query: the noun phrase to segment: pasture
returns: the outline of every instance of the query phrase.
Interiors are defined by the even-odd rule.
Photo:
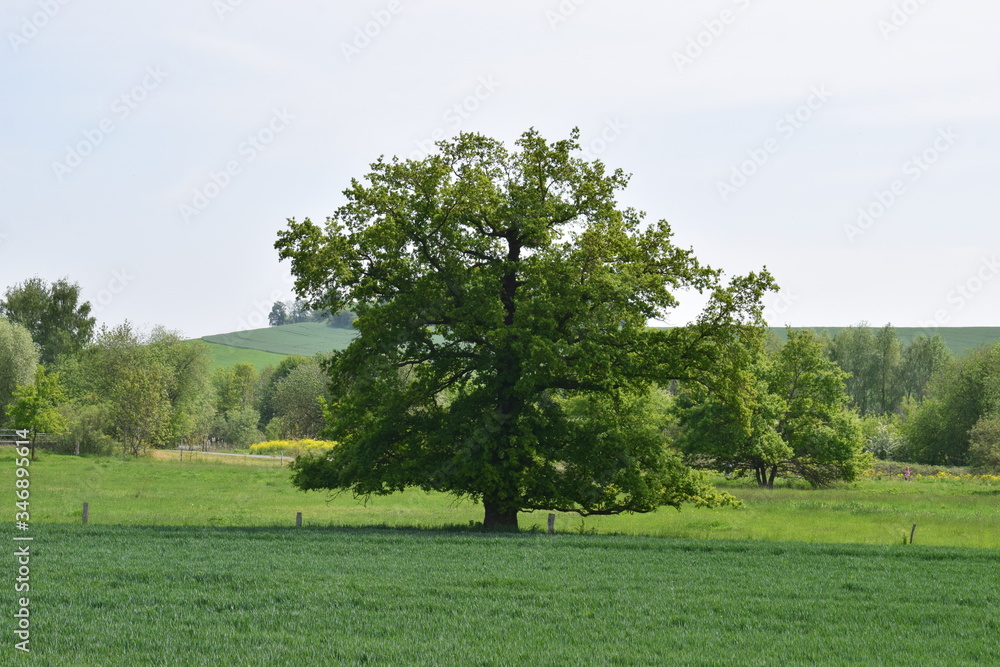
[[[33,520],[49,523],[79,523],[84,502],[90,503],[90,522],[100,524],[249,527],[292,525],[296,512],[301,512],[306,526],[389,526],[431,528],[465,526],[482,520],[481,505],[445,495],[412,490],[392,496],[372,498],[366,505],[346,494],[331,499],[325,493],[297,491],[289,482],[290,472],[276,460],[223,457],[185,453],[183,463],[175,450],[140,459],[74,457],[43,454],[33,469]],[[1000,548],[1000,480],[959,480],[925,477],[907,483],[897,478],[865,480],[839,488],[820,490],[784,487],[768,491],[715,477],[714,483],[744,501],[741,509],[664,508],[652,514],[581,518],[574,514],[559,515],[556,524],[557,531],[681,538],[831,542],[889,545],[901,544],[916,523],[915,545]],[[13,488],[11,450],[0,450],[0,483]],[[546,512],[536,512],[520,516],[522,529],[542,529],[546,524]]]

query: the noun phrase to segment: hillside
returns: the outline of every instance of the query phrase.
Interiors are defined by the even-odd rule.
[[[284,356],[293,355],[311,356],[317,353],[345,348],[357,333],[351,329],[333,328],[321,323],[309,322],[206,336],[200,339],[208,343],[213,352],[217,366],[230,366],[240,362],[250,363],[259,369],[269,365],[276,365]],[[973,348],[985,344],[1000,341],[1000,327],[945,327],[934,330],[904,327],[896,329],[901,341],[906,345],[919,335],[938,333],[954,354],[961,355]],[[826,332],[832,336],[845,327],[811,327],[815,332]],[[783,342],[787,337],[785,328],[773,327],[772,330]]]
[[[259,369],[269,365],[275,365],[284,357],[290,355],[312,356],[316,353],[345,348],[357,333],[353,330],[330,327],[323,323],[307,322],[206,336],[200,339],[208,344],[214,354],[216,366],[230,366],[240,362],[250,363]]]

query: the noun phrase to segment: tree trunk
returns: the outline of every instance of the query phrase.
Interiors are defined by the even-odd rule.
[[[486,530],[518,529],[518,511],[502,508],[499,503],[492,501],[484,501],[485,513],[483,525]]]
[[[767,484],[767,488],[773,489],[774,485],[774,481],[776,476],[777,470],[777,466],[772,466],[768,480]]]

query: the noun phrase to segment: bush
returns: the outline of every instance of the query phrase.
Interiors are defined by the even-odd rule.
[[[50,437],[44,445],[47,450],[65,454],[73,454],[76,450],[76,444],[79,443],[79,453],[91,455],[110,455],[114,452],[115,442],[104,433],[108,423],[108,411],[106,405],[84,405],[66,404],[58,408],[68,425],[67,432]]]
[[[888,415],[882,416],[870,415],[861,419],[861,426],[865,444],[863,450],[870,453],[878,459],[890,461],[897,459],[899,453],[903,451],[904,441],[899,431],[899,418],[895,415]]]

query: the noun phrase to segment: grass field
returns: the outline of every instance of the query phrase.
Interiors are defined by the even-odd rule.
[[[296,512],[302,512],[306,526],[367,526],[454,527],[482,521],[482,506],[441,494],[411,490],[401,494],[373,499],[366,507],[348,494],[329,499],[325,493],[296,491],[289,482],[289,471],[276,461],[186,454],[182,464],[176,452],[157,452],[162,459],[89,458],[43,454],[34,465],[33,520],[49,523],[79,523],[84,501],[89,503],[92,524],[226,526],[292,526]],[[663,509],[651,514],[580,519],[576,514],[559,515],[556,525],[558,532],[587,532],[681,538],[714,538],[896,545],[908,538],[913,524],[918,524],[914,543],[922,545],[1000,548],[1000,483],[925,479],[910,482],[870,479],[845,488],[822,490],[783,488],[767,491],[718,479],[718,484],[744,501],[743,509]],[[0,484],[13,489],[11,450],[0,450]],[[526,529],[545,527],[546,512],[522,513],[519,524]]]
[[[31,566],[32,645],[37,665],[235,664],[332,665],[544,665],[995,664],[1000,660],[1000,552],[983,550],[728,541],[665,540],[654,538],[532,534],[491,536],[472,533],[391,529],[255,528],[234,529],[42,525],[34,533]],[[9,550],[5,550],[4,569],[16,569]]]

